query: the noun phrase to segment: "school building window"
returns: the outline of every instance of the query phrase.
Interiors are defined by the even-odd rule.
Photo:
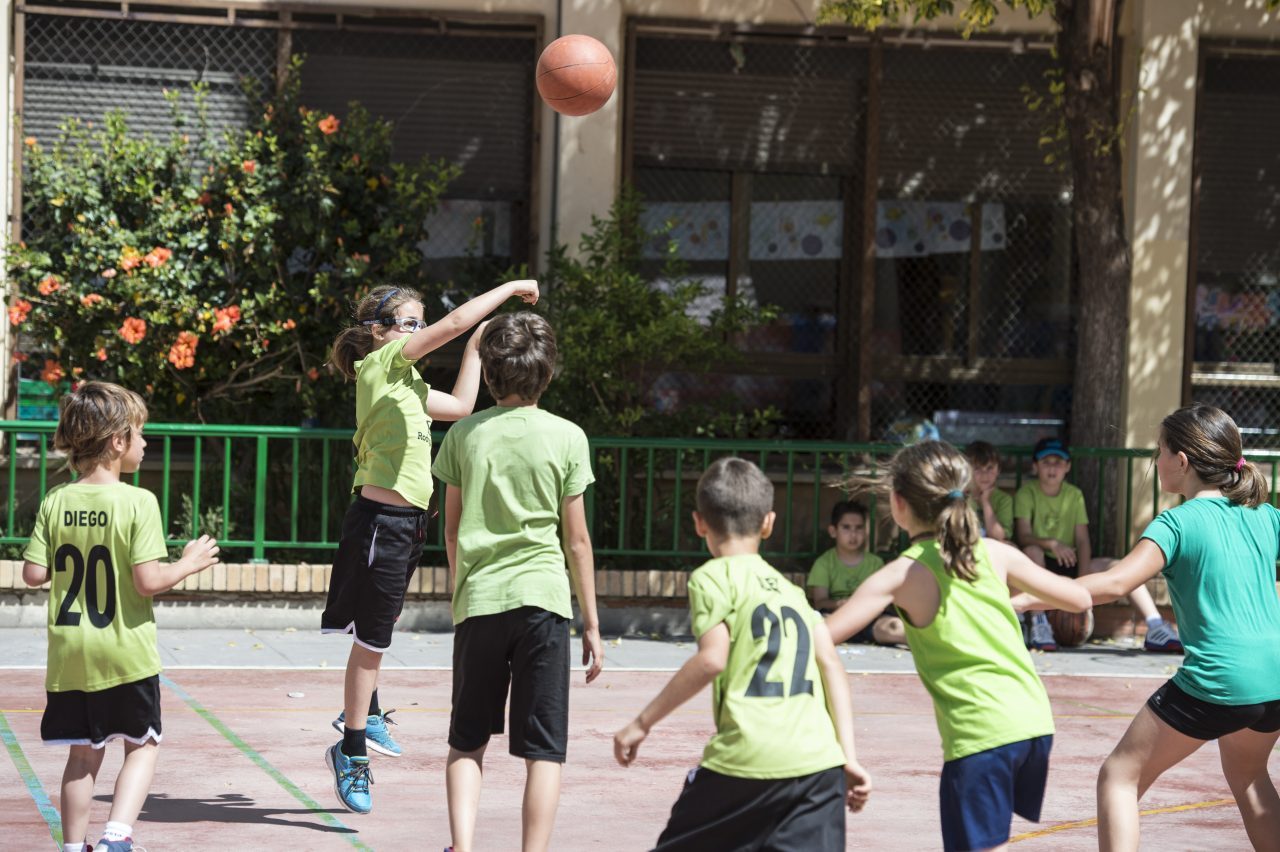
[[[1280,151],[1275,141],[1280,130],[1280,49],[1266,44],[1203,42],[1197,100],[1192,219],[1192,250],[1188,286],[1185,399],[1220,406],[1238,422],[1246,446],[1280,446],[1280,376],[1276,369],[1280,356]]]
[[[1057,428],[1069,409],[1075,316],[1071,254],[1069,180],[1040,147],[1046,118],[1026,107],[1027,94],[1046,91],[1050,60],[1043,44],[997,41],[922,44],[844,34],[820,37],[781,30],[736,31],[703,23],[631,19],[624,172],[649,204],[648,225],[672,222],[681,255],[712,292],[737,292],[778,308],[778,320],[739,341],[746,358],[725,368],[731,376],[666,376],[655,393],[664,406],[731,387],[744,407],[774,405],[783,411],[785,433],[795,437],[875,439],[930,419],[953,441],[976,436],[1016,444]]]

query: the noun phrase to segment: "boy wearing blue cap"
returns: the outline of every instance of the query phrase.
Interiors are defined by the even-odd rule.
[[[1082,490],[1065,480],[1071,468],[1070,451],[1058,438],[1042,438],[1034,447],[1032,469],[1035,479],[1024,484],[1014,495],[1015,541],[1033,561],[1058,574],[1071,577],[1105,571],[1112,561],[1107,558],[1092,558],[1086,509]],[[1149,651],[1182,652],[1182,646],[1174,629],[1163,621],[1146,586],[1139,586],[1129,594],[1130,601],[1143,614],[1148,626],[1144,647]],[[1051,626],[1043,613],[1038,612],[1031,615],[1030,646],[1045,651],[1057,650],[1057,645]]]

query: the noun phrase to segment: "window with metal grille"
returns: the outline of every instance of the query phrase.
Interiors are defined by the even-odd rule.
[[[1188,283],[1188,399],[1220,406],[1236,420],[1247,446],[1280,446],[1280,377],[1275,366],[1280,357],[1280,148],[1275,143],[1280,130],[1280,49],[1262,44],[1208,43],[1201,44],[1202,66],[1197,102],[1193,207],[1193,254]]]

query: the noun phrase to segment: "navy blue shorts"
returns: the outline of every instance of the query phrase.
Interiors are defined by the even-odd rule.
[[[1053,736],[1045,735],[976,753],[944,763],[940,786],[940,807],[944,848],[946,852],[985,849],[1008,842],[1011,819],[1015,813],[1033,822],[1039,821],[1046,783]]]

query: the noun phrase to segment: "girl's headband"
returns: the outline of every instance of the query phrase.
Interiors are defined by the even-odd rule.
[[[375,319],[380,319],[383,308],[388,301],[399,292],[399,288],[394,288],[387,293],[380,301],[376,307],[374,315]]]

